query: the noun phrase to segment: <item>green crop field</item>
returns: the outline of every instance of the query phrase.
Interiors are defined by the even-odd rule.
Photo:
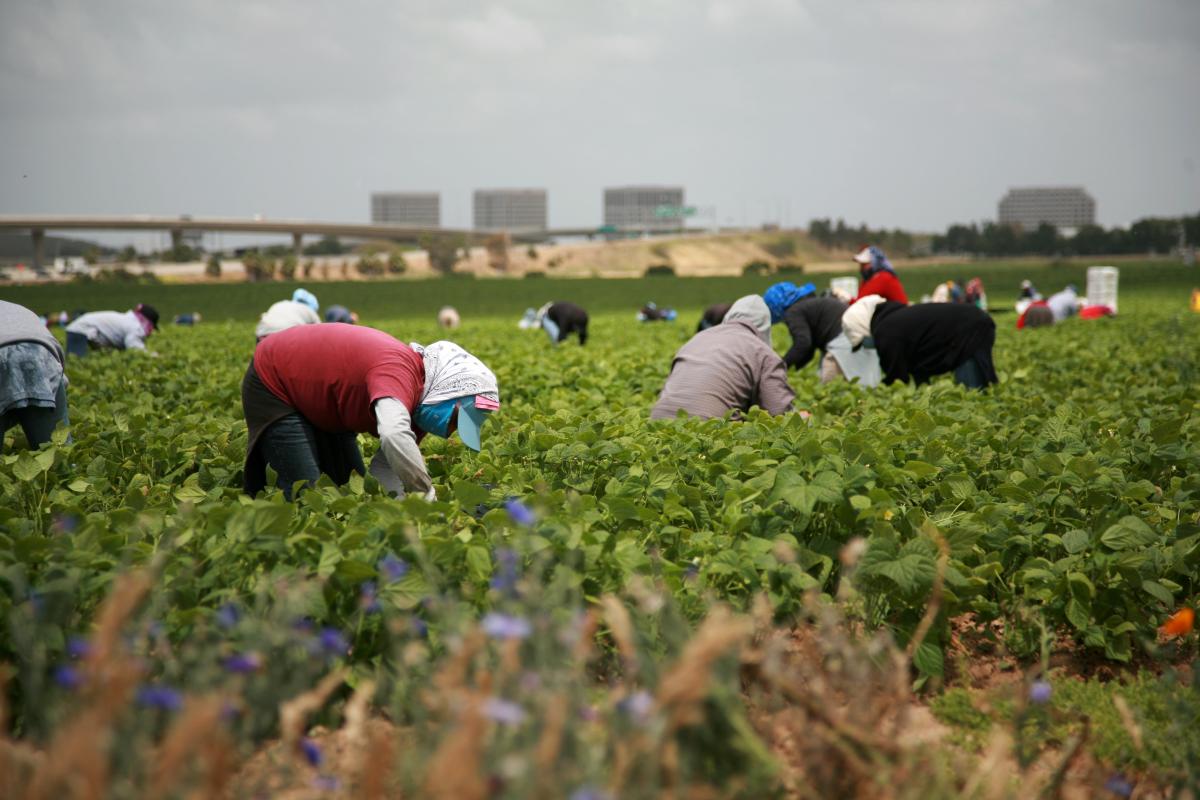
[[[432,318],[444,302],[462,310],[465,324],[449,336],[495,369],[504,405],[485,428],[482,453],[430,436],[422,445],[440,499],[387,499],[372,478],[315,487],[290,504],[275,490],[252,500],[239,492],[246,438],[239,383],[253,349],[253,318],[292,285],[3,287],[0,296],[41,310],[157,304],[164,316],[200,309],[207,320],[195,328],[166,327],[148,342],[159,357],[107,352],[68,362],[71,438],[29,453],[18,430],[6,434],[0,466],[0,665],[7,664],[8,737],[0,754],[0,791],[46,771],[13,755],[42,748],[60,772],[100,770],[115,796],[176,796],[188,788],[255,797],[292,787],[329,796],[552,797],[769,796],[847,796],[879,782],[902,781],[921,797],[959,796],[985,764],[997,796],[1030,796],[1066,776],[1097,789],[1114,774],[1164,793],[1195,786],[1200,694],[1175,676],[1196,657],[1195,634],[1168,641],[1157,630],[1173,612],[1196,604],[1200,578],[1200,317],[1186,308],[1194,273],[1176,265],[1122,265],[1120,317],[1017,332],[1013,312],[996,314],[998,387],[974,394],[943,378],[926,387],[819,386],[812,366],[790,378],[811,420],[751,413],[746,421],[648,421],[649,408],[702,306],[766,288],[769,279],[467,280],[316,284],[323,305],[340,301],[404,342],[443,339]],[[1045,291],[1084,281],[1082,267],[999,265],[919,270],[903,277],[914,298],[946,277],[984,277],[993,306],[1009,306],[1024,276]],[[520,311],[550,299],[573,299],[594,310],[589,344],[551,346],[543,333],[517,330]],[[913,747],[896,709],[928,703],[944,731],[938,747]],[[636,325],[632,314],[647,299],[685,311],[676,324]],[[1008,736],[1003,767],[982,752],[998,734]],[[974,669],[985,660],[1008,678],[981,684]],[[212,750],[226,759],[207,771],[187,754]],[[368,459],[378,443],[360,437]]]

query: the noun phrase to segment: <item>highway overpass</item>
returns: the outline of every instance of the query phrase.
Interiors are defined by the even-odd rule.
[[[426,236],[458,236],[472,243],[496,232],[465,229],[408,227],[383,224],[344,223],[306,220],[173,217],[142,215],[0,215],[0,230],[24,230],[31,234],[33,245],[33,269],[42,270],[44,262],[44,239],[46,230],[82,230],[91,231],[132,230],[157,230],[170,232],[173,247],[181,244],[183,231],[288,234],[292,236],[294,250],[300,256],[304,236],[331,236],[358,239],[376,239],[402,241],[414,241]],[[620,234],[634,235],[651,231],[641,229],[584,228],[563,228],[538,231],[518,231],[511,234],[515,241],[540,241],[548,238]],[[653,230],[657,233],[681,232]]]

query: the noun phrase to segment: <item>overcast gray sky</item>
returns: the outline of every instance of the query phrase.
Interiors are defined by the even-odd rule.
[[[819,215],[882,226],[941,231],[948,223],[994,217],[998,199],[1010,185],[1083,184],[1095,195],[1102,224],[1125,224],[1142,215],[1200,212],[1200,3],[1195,0],[652,0],[477,2],[238,0],[2,0],[0,18],[0,213],[138,213],[286,217],[367,221],[372,190],[436,190],[442,194],[443,225],[470,225],[470,191],[480,187],[547,187],[552,226],[598,224],[603,186],[631,183],[683,184],[688,203],[715,208],[721,224],[778,220],[797,225]]]

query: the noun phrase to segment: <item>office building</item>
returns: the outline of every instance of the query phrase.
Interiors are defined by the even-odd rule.
[[[627,186],[604,189],[604,225],[622,229],[675,229],[683,226],[684,189],[680,187],[656,186]]]
[[[371,195],[371,222],[379,224],[389,224],[407,227],[432,228],[440,227],[440,195],[435,192],[394,192],[392,193],[375,193]]]
[[[484,231],[540,231],[548,229],[547,191],[543,189],[483,189],[473,192],[473,229]]]
[[[1081,187],[1032,187],[1011,189],[998,203],[998,220],[1000,224],[1014,225],[1026,230],[1036,229],[1041,223],[1048,223],[1058,228],[1074,229],[1086,225],[1095,223],[1095,200]]]

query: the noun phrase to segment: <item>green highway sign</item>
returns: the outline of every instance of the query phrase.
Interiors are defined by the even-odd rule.
[[[696,206],[683,206],[661,205],[655,208],[655,216],[661,218],[678,218],[694,216],[698,213]]]

